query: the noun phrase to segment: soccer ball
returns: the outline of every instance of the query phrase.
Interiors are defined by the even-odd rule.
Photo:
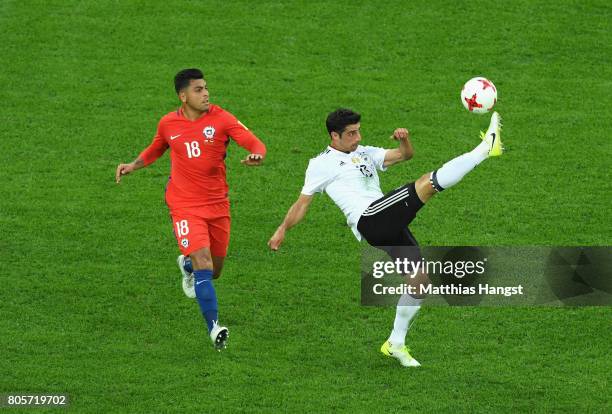
[[[461,92],[461,100],[463,105],[468,111],[479,114],[483,114],[489,112],[495,104],[497,100],[497,90],[493,83],[489,80],[483,77],[475,77],[466,82]]]

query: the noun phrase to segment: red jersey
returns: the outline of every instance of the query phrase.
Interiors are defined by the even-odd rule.
[[[239,145],[250,152],[265,155],[266,149],[264,144],[230,113],[215,105],[210,104],[208,111],[195,121],[191,121],[184,116],[181,109],[165,115],[159,122],[157,132],[152,142],[140,155],[145,165],[151,164],[170,147],[171,171],[166,193],[166,201],[170,209],[219,203],[228,200],[225,159],[230,136]]]

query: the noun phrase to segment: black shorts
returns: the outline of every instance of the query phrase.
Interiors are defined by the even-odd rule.
[[[357,225],[357,229],[370,245],[380,248],[388,252],[392,257],[405,256],[405,253],[401,254],[392,249],[382,247],[413,246],[418,246],[418,242],[407,227],[424,204],[418,197],[416,192],[415,183],[411,182],[390,192],[383,197],[373,202],[363,213]]]

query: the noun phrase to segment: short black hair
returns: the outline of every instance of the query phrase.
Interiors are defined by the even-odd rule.
[[[203,73],[200,69],[194,68],[184,69],[178,72],[175,76],[174,81],[175,89],[177,94],[183,89],[189,86],[191,80],[200,79],[204,79]]]
[[[339,108],[329,114],[326,121],[326,126],[330,137],[332,132],[335,132],[341,135],[345,128],[349,125],[359,123],[361,118],[360,114],[350,109],[343,108]]]

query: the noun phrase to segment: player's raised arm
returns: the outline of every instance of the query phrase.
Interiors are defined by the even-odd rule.
[[[150,145],[142,151],[138,157],[133,162],[126,164],[119,164],[116,170],[116,183],[120,183],[121,176],[130,174],[131,172],[149,165],[159,158],[169,148],[167,141],[162,136],[160,132],[160,127],[158,126],[157,132]]]
[[[312,195],[301,194],[297,200],[289,209],[283,221],[272,236],[268,242],[268,246],[274,251],[278,250],[284,239],[286,231],[300,222],[306,214],[313,197]]]
[[[395,149],[387,150],[384,160],[384,164],[383,164],[385,168],[400,162],[411,159],[414,154],[414,151],[410,139],[410,134],[408,130],[404,128],[397,128],[394,132],[391,138],[399,141],[399,147]]]
[[[120,183],[121,176],[126,175],[140,168],[144,167],[144,161],[139,157],[131,163],[125,164],[119,164],[116,170],[116,183]]]
[[[260,140],[243,124],[230,114],[227,130],[228,135],[240,146],[250,152],[245,159],[241,160],[241,163],[248,166],[258,166],[262,165],[266,152],[265,144]]]

